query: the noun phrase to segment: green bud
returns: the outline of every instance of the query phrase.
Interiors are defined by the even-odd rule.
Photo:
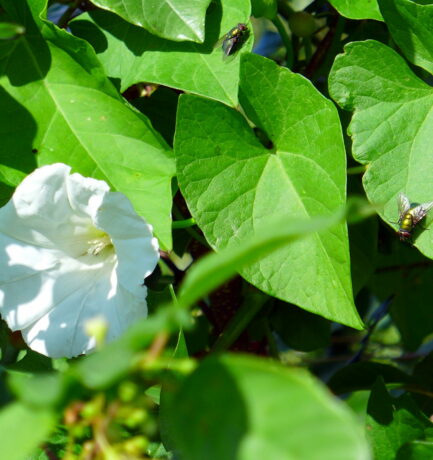
[[[123,445],[124,452],[130,455],[135,455],[137,456],[144,453],[149,445],[149,441],[146,437],[142,436],[136,436],[124,442]]]
[[[90,401],[86,403],[82,409],[81,408],[80,414],[84,419],[88,419],[93,418],[101,413],[103,406],[103,397],[99,395]]]
[[[126,382],[122,382],[118,389],[118,391],[119,399],[123,402],[131,402],[136,396],[138,392],[138,389],[136,384],[130,381],[124,381]]]
[[[313,16],[306,12],[302,11],[300,12],[296,12],[291,15],[289,19],[289,26],[293,34],[299,37],[309,37],[314,34],[317,28],[316,22]]]

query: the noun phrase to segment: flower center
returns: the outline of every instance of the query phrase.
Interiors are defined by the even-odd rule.
[[[97,255],[103,250],[107,247],[113,245],[112,241],[108,234],[104,233],[103,235],[95,239],[90,240],[88,241],[89,247],[87,251],[87,254],[96,256]]]

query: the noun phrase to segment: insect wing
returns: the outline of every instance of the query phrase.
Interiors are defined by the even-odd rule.
[[[406,196],[402,193],[399,194],[398,202],[399,222],[400,223],[405,214],[410,210],[410,201],[407,196]]]
[[[229,56],[231,53],[234,46],[236,42],[236,38],[235,37],[233,38],[228,38],[223,41],[222,46],[223,51],[225,55],[225,56]]]
[[[218,39],[218,41],[214,44],[213,49],[220,48],[221,48],[222,44],[223,44],[227,37],[227,34],[224,35]]]
[[[428,202],[417,205],[417,206],[410,210],[410,212],[413,218],[413,225],[415,225],[426,216],[426,215],[433,207],[433,201]]]

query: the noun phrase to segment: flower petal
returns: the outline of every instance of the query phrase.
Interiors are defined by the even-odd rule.
[[[102,316],[108,322],[107,341],[120,336],[130,324],[147,315],[146,288],[141,282],[154,270],[159,258],[158,242],[152,235],[152,227],[136,214],[129,200],[123,194],[110,192],[105,182],[70,173],[70,167],[59,163],[37,169],[18,186],[11,200],[0,211],[0,312],[12,330],[22,330],[23,338],[32,349],[53,357],[71,357],[88,351],[95,347],[95,341],[85,334],[85,324],[91,319]]]
[[[23,180],[16,189],[12,198],[0,211],[0,232],[27,243],[44,245],[48,247],[53,247],[52,236],[56,235],[61,224],[69,219],[71,211],[68,201],[65,180],[71,168],[62,164],[56,164],[37,169]]]
[[[93,284],[86,290],[80,289],[65,299],[48,313],[30,326],[22,331],[23,338],[33,350],[52,357],[72,357],[92,350],[95,345],[94,339],[86,335],[85,330],[86,322],[96,317],[102,317],[107,321],[108,327],[106,340],[110,341],[122,334],[128,326],[139,319],[147,316],[147,308],[145,300],[146,289],[143,285],[141,299],[118,287],[114,269],[111,277],[103,277]],[[111,296],[105,299],[107,292],[111,292]]]
[[[81,291],[101,278],[106,278],[117,262],[113,252],[102,254],[98,257],[86,255],[79,259],[68,257],[56,250],[18,244],[8,244],[6,250],[8,259],[6,262],[0,257],[0,265],[10,267],[1,273],[0,288],[3,294],[0,304],[2,315],[11,329],[18,330],[29,326],[32,322],[36,321],[63,302],[64,299],[73,295],[75,291]]]
[[[86,178],[77,173],[75,173],[67,178],[67,188],[70,205],[77,214],[83,217],[89,217],[93,220],[104,198],[109,191],[109,187],[107,183],[103,181],[90,178]]]
[[[114,192],[105,196],[102,204],[96,217],[95,224],[100,228],[109,234],[114,245],[118,260],[118,265],[117,270],[119,281],[122,285],[132,293],[137,292],[137,288],[143,283],[143,279],[152,273],[159,259],[159,249],[157,239],[152,236],[152,227],[136,214],[134,209],[127,197],[119,193]],[[117,219],[112,219],[114,214]]]

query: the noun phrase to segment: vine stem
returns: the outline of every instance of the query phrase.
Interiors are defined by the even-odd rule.
[[[238,310],[219,337],[218,337],[212,347],[211,352],[221,352],[230,348],[236,341],[248,325],[262,308],[265,302],[258,300],[254,302],[247,302]]]
[[[57,24],[59,28],[65,28],[72,17],[72,16],[75,11],[79,6],[81,2],[81,0],[74,0],[74,1],[66,10],[60,18]]]
[[[311,79],[315,73],[320,67],[322,63],[326,57],[329,50],[336,42],[336,40],[339,40],[343,31],[344,24],[344,20],[341,16],[336,16],[332,21],[328,32],[325,37],[317,48],[311,59],[308,64],[304,72],[304,76]]]
[[[288,68],[292,68],[294,61],[294,54],[292,41],[280,16],[278,13],[272,21],[279,33],[286,49],[286,60]]]
[[[355,175],[364,173],[366,170],[367,169],[365,165],[361,165],[359,166],[351,167],[347,169],[347,174],[350,175]]]
[[[169,338],[169,334],[165,331],[161,331],[161,332],[157,334],[151,345],[147,354],[146,355],[146,362],[148,363],[153,361],[157,359],[161,354],[168,342]]]
[[[193,226],[196,225],[196,222],[194,218],[188,218],[190,219],[177,220],[172,222],[172,228],[175,229],[179,229],[188,228]]]

